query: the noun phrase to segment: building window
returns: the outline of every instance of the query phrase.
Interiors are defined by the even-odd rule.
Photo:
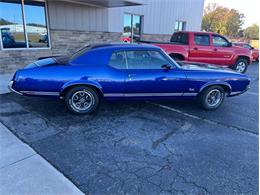
[[[186,30],[186,22],[184,21],[176,21],[175,24],[175,32],[182,31]]]
[[[141,35],[142,20],[142,16],[138,15],[130,14],[125,14],[124,17],[124,24],[123,41],[126,42],[134,42],[140,39]]]
[[[49,38],[47,24],[46,15],[46,11],[45,2],[26,0],[0,0],[0,22],[1,44],[3,49],[31,48],[49,48]]]

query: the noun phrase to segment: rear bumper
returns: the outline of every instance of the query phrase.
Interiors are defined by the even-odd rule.
[[[13,89],[13,85],[14,81],[11,80],[8,85],[8,87],[10,90],[11,91],[20,95],[24,95],[22,93]]]

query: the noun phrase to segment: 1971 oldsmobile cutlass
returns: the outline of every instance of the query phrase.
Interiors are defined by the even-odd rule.
[[[51,57],[39,60],[16,72],[9,85],[11,90],[21,95],[54,97],[64,99],[68,109],[74,113],[81,114],[85,114],[95,111],[101,99],[108,100],[123,100],[121,99],[134,100],[183,99],[197,99],[200,105],[207,110],[213,110],[219,107],[227,95],[229,97],[241,94],[249,88],[250,80],[247,76],[222,67],[211,66],[213,65],[190,63],[192,62],[178,64],[162,50],[158,47],[144,44],[99,44],[86,46],[71,56]]]

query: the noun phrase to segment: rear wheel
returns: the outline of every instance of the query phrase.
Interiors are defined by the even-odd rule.
[[[236,62],[234,66],[233,67],[234,70],[240,73],[245,73],[247,69],[249,64],[247,59],[243,58],[239,58]]]
[[[91,88],[86,86],[76,86],[78,87],[74,87],[67,92],[65,98],[66,105],[70,111],[76,114],[88,114],[94,112],[98,106],[99,102],[99,98],[97,92]]]
[[[198,99],[201,106],[203,108],[206,110],[214,110],[220,107],[224,100],[225,96],[225,90],[220,86],[211,86],[204,90],[199,95]]]

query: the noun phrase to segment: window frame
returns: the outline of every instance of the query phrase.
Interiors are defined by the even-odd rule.
[[[46,0],[37,0],[38,2],[42,2],[46,5],[44,7],[45,9],[44,14],[45,12],[45,17],[46,25],[48,36],[48,42],[49,46],[47,47],[34,47],[36,48],[29,47],[29,44],[27,31],[26,18],[26,14],[24,10],[24,5],[25,7],[24,0],[19,0],[21,1],[22,13],[22,19],[24,23],[23,26],[25,35],[26,47],[24,48],[4,48],[3,46],[2,33],[0,30],[0,39],[1,37],[0,43],[0,47],[1,51],[11,51],[28,50],[48,50],[52,48],[51,45],[50,30],[49,26],[48,9],[48,5]]]
[[[181,20],[177,20],[175,21],[174,32],[179,32],[187,30],[186,29],[187,21]],[[179,27],[180,29],[180,24],[182,24],[182,28],[180,31]],[[178,28],[176,30],[175,26],[176,28],[176,22],[178,25],[177,24]]]
[[[172,69],[176,69],[176,64],[173,63],[168,57],[165,53],[159,50],[155,50],[151,49],[150,50],[144,49],[131,49],[127,50],[124,50],[126,62],[126,70],[148,70],[146,71],[153,70],[162,70],[162,68],[156,68],[158,69],[153,68],[149,69],[150,68],[141,68],[135,69],[129,68],[128,59],[127,52],[136,51],[144,51],[148,52],[151,51],[158,52],[168,63],[168,64],[172,66]],[[123,70],[122,68],[121,70]]]
[[[193,37],[193,39],[194,45],[198,46],[202,46],[207,47],[211,46],[210,37],[210,35],[209,34],[205,34],[201,33],[202,34],[198,33],[195,33]],[[206,45],[197,44],[195,40],[196,36],[207,36],[209,41],[209,43],[210,44]]]
[[[143,33],[143,28],[144,24],[143,26],[144,20],[144,15],[127,12],[124,12],[123,14],[123,18],[125,15],[130,15],[131,19],[131,27],[130,25],[131,29],[131,43],[133,43],[134,32],[133,19],[134,16],[139,16],[140,18],[140,39]],[[124,34],[124,29],[125,25],[124,22],[124,18],[123,21],[123,32]]]
[[[116,69],[114,70],[119,70],[123,71],[124,70],[128,70],[128,65],[126,53],[126,50],[116,50],[112,51],[110,56],[109,59],[108,64],[107,65],[111,68]],[[126,68],[117,68],[111,65],[110,62],[112,57],[114,53],[120,53],[118,52],[122,52],[124,56],[125,66],[124,67]]]

